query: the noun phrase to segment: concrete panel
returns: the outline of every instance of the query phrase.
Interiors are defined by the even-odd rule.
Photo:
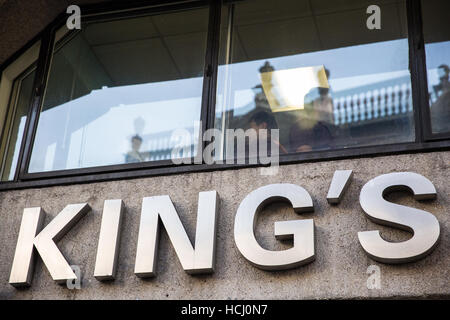
[[[448,213],[450,188],[449,179],[450,152],[427,153],[288,165],[281,167],[276,176],[261,176],[258,168],[186,174],[129,180],[0,192],[0,299],[243,299],[268,299],[400,297],[450,297],[450,217]],[[400,265],[388,265],[375,262],[366,256],[358,242],[357,231],[379,229],[386,240],[399,241],[409,239],[409,233],[374,224],[366,218],[358,202],[360,188],[369,180],[381,174],[400,171],[412,171],[423,175],[432,181],[437,190],[437,200],[417,202],[406,192],[394,193],[387,198],[398,203],[413,206],[433,213],[441,223],[441,241],[432,254],[418,262]],[[233,239],[234,218],[238,205],[249,192],[263,185],[282,182],[300,184],[312,195],[316,211],[298,216],[287,205],[275,203],[266,208],[259,217],[256,229],[257,240],[266,248],[274,250],[288,248],[290,244],[277,241],[272,234],[274,221],[294,219],[313,218],[316,226],[316,260],[308,265],[287,271],[268,272],[257,269],[248,263],[239,253]],[[169,194],[193,243],[195,232],[198,191],[217,190],[220,200],[217,237],[217,261],[215,274],[192,276],[184,272],[165,232],[162,232],[156,277],[146,281],[133,274],[142,197]],[[24,207],[41,206],[47,213],[46,224],[69,203],[87,202],[93,209],[57,244],[71,265],[79,265],[82,272],[82,286],[80,290],[71,290],[54,282],[40,259],[38,259],[31,288],[18,290],[7,284]],[[117,276],[115,282],[98,282],[93,276],[104,199],[123,199],[125,207]],[[353,169],[354,179],[339,205],[333,206],[327,203],[326,197],[333,172],[339,169]],[[368,290],[366,282],[369,276],[366,271],[370,265],[378,265],[381,270],[381,289]]]

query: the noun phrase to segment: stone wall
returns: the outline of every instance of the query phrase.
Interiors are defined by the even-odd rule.
[[[450,188],[449,179],[450,151],[288,165],[282,166],[276,176],[262,176],[258,168],[185,174],[128,180],[0,192],[0,298],[5,299],[203,299],[225,299],[248,298],[263,299],[401,297],[450,297],[450,217],[448,213]],[[381,174],[400,171],[412,171],[423,175],[432,181],[438,192],[437,200],[418,202],[405,192],[398,192],[389,196],[388,200],[422,209],[434,214],[441,224],[441,239],[435,250],[423,260],[401,265],[378,264],[366,256],[357,239],[357,231],[380,230],[385,239],[393,241],[407,240],[411,235],[406,232],[377,225],[367,219],[359,205],[358,198],[361,187],[369,180]],[[247,194],[257,188],[272,183],[292,183],[301,185],[312,195],[316,212],[298,216],[288,205],[275,203],[267,207],[259,217],[256,229],[257,239],[265,248],[275,250],[289,247],[289,243],[281,243],[273,237],[273,225],[275,221],[294,219],[313,218],[315,222],[316,244],[316,260],[308,265],[291,270],[272,272],[259,270],[248,263],[236,248],[233,235],[234,218],[238,205]],[[142,197],[169,194],[191,239],[195,238],[196,212],[199,191],[216,190],[220,198],[217,238],[217,260],[215,274],[194,276],[184,272],[166,233],[162,232],[155,279],[141,280],[133,274]],[[93,208],[57,245],[71,264],[80,266],[82,273],[82,289],[69,291],[66,286],[55,284],[40,258],[36,264],[32,286],[26,289],[14,289],[8,282],[23,210],[26,207],[41,206],[47,213],[46,224],[68,204],[86,202]],[[125,207],[117,277],[114,282],[99,282],[93,276],[104,199],[123,199]],[[336,169],[354,169],[353,180],[340,205],[332,206],[327,203],[326,196],[331,178]],[[381,268],[381,289],[368,290],[366,282],[369,276],[365,271],[373,263]]]
[[[450,188],[449,181],[450,152],[427,153],[289,165],[282,166],[277,176],[262,176],[257,168],[186,174],[118,181],[0,192],[0,299],[178,299],[183,298],[218,299],[255,298],[260,299],[402,297],[450,297],[450,218],[448,213]],[[357,231],[379,229],[387,240],[398,241],[408,239],[408,233],[374,224],[365,217],[358,201],[360,189],[369,180],[381,174],[398,171],[411,171],[419,173],[431,180],[437,189],[438,197],[435,201],[417,202],[408,193],[395,193],[388,198],[398,203],[417,207],[435,214],[441,224],[441,241],[432,254],[420,261],[402,265],[387,265],[376,263],[366,256],[358,242]],[[272,204],[259,217],[256,233],[259,242],[266,248],[276,250],[289,247],[289,243],[281,243],[273,238],[273,225],[274,221],[302,218],[313,218],[316,226],[316,260],[308,265],[287,271],[277,272],[262,271],[250,265],[239,253],[234,243],[233,234],[234,215],[240,202],[250,192],[260,186],[282,182],[300,184],[312,195],[316,212],[298,216],[285,204]],[[142,197],[169,194],[190,237],[194,241],[198,191],[217,190],[220,200],[217,240],[217,260],[215,273],[211,275],[191,276],[183,271],[166,234],[162,232],[156,278],[147,280],[137,278],[133,273]],[[86,202],[93,208],[57,245],[71,264],[80,266],[82,273],[82,290],[71,290],[54,282],[40,259],[37,260],[32,287],[25,289],[14,289],[8,281],[24,207],[41,206],[47,213],[46,224],[68,204]],[[0,64],[35,36],[70,4],[95,3],[99,0],[0,0]],[[125,205],[117,278],[114,282],[99,282],[93,276],[98,237],[104,200],[122,198]],[[331,177],[336,169],[354,169],[354,179],[341,204],[332,207],[327,203],[326,196]],[[381,290],[367,290],[367,267],[374,264],[381,268]]]

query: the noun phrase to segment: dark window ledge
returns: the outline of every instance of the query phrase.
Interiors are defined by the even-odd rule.
[[[6,182],[0,183],[0,191],[25,189],[78,184],[111,181],[116,181],[156,176],[173,175],[187,173],[215,171],[234,169],[240,169],[254,167],[259,167],[262,165],[248,164],[196,164],[188,165],[173,165],[165,167],[138,169],[125,171],[109,172],[101,172],[101,167],[97,168],[99,172],[79,175],[79,169],[67,170],[67,176],[60,176],[18,181],[19,182]],[[420,153],[450,150],[450,140],[443,140],[445,141],[406,143],[381,146],[374,146],[323,151],[295,154],[284,155],[280,156],[280,166],[298,163],[309,163],[336,160],[369,157],[376,157],[392,155]]]

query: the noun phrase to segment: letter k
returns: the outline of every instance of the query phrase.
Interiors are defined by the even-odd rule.
[[[13,287],[30,286],[32,279],[35,253],[34,246],[54,280],[59,283],[63,283],[69,280],[76,280],[76,276],[55,243],[63,237],[90,209],[89,204],[83,203],[81,204],[72,204],[67,206],[40,232],[45,217],[45,213],[40,207],[30,208],[25,208],[23,215],[10,277],[9,282]]]

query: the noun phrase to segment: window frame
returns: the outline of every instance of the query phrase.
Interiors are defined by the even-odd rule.
[[[173,165],[172,160],[162,160],[125,164],[119,164],[91,167],[30,173],[28,171],[33,146],[38,124],[38,120],[45,93],[45,85],[43,85],[35,91],[38,92],[35,100],[39,100],[37,104],[33,106],[34,121],[30,127],[31,136],[27,137],[27,143],[25,146],[24,158],[21,164],[19,176],[20,180],[28,180],[57,177],[92,174],[102,172],[111,172],[133,170],[138,170],[144,168],[166,167]],[[133,18],[141,16],[182,11],[200,8],[207,8],[209,1],[201,0],[190,0],[192,1],[176,2],[151,6],[139,7],[132,7],[128,9],[123,8],[119,11],[112,11],[108,5],[108,11],[102,10],[92,10],[82,8],[82,12],[86,12],[81,16],[81,21],[82,25],[86,23],[101,22],[112,20],[121,19]],[[42,83],[47,83],[50,70],[51,60],[55,52],[57,45],[62,45],[68,41],[77,34],[80,30],[70,30],[58,39],[56,35],[66,23],[67,15],[63,14],[58,22],[53,24],[48,35],[51,39],[51,43],[47,48],[45,55],[45,71]],[[206,71],[208,67],[204,67],[203,88],[201,103],[201,111],[202,131],[206,131],[206,104],[205,96],[209,87],[209,78]],[[199,140],[198,154],[204,149]],[[209,20],[211,20],[211,12],[209,12]],[[210,32],[208,26],[208,38]],[[194,159],[183,159],[192,161]]]
[[[0,144],[0,152],[1,156],[0,161],[0,178],[3,178],[7,157],[8,150],[11,142],[11,138],[12,130],[14,125],[13,121],[14,121],[18,106],[19,98],[22,88],[22,84],[25,78],[31,74],[36,71],[36,61],[33,61],[29,66],[11,81],[11,88],[7,92],[9,95],[8,102],[4,117],[3,126],[1,127]],[[14,172],[13,177],[14,175],[13,182],[17,177],[19,169],[18,171],[17,162]],[[12,181],[10,180],[0,180],[1,181]],[[17,80],[20,83],[16,83]]]
[[[1,159],[1,171],[3,174],[7,145],[3,146],[3,142],[5,139],[9,139],[10,129],[12,124],[5,122],[12,120],[12,115],[15,111],[15,107],[11,103],[13,98],[14,82],[21,77],[31,69],[37,70],[37,65],[39,60],[39,56],[42,43],[39,38],[36,38],[31,40],[28,44],[15,55],[12,56],[0,69],[0,74],[1,78],[0,89],[5,96],[2,102],[5,103],[5,109],[1,116],[1,131],[0,140],[2,152]],[[29,107],[20,149],[13,181],[17,181],[19,178],[19,168],[23,154],[23,147],[24,139],[28,126],[28,122],[31,112],[30,106]],[[36,77],[35,75],[33,86],[33,93],[34,95]],[[10,181],[1,181],[1,183],[12,182]],[[29,102],[31,102],[33,97],[31,97]],[[6,150],[2,150],[4,146]]]
[[[202,153],[206,143],[199,136],[198,156],[190,159],[192,164],[173,164],[172,160],[163,160],[111,165],[43,172],[29,173],[28,168],[51,64],[56,43],[62,43],[76,34],[77,30],[72,30],[62,36],[57,32],[66,24],[67,14],[63,12],[26,46],[0,66],[0,74],[14,61],[37,41],[41,42],[32,97],[21,146],[14,181],[0,181],[0,190],[19,189],[34,187],[115,180],[192,172],[209,171],[261,166],[260,164],[217,164],[207,165],[201,157],[201,164],[193,161]],[[337,149],[285,154],[280,155],[280,165],[305,162],[324,161],[348,158],[356,158],[406,153],[438,151],[450,149],[450,133],[432,134],[429,105],[424,40],[422,26],[421,0],[406,0],[410,69],[415,130],[415,141],[385,145],[359,146]],[[204,0],[191,0],[167,1],[159,0],[147,1],[139,0],[125,3],[109,2],[81,6],[82,24],[117,19],[121,19],[152,14],[157,14],[205,7],[209,8],[209,15],[206,50],[204,63],[203,86],[201,109],[202,133],[210,128],[214,128],[217,79],[220,39],[221,12],[223,5],[243,0],[228,1]]]
[[[425,41],[424,39],[421,0],[414,0],[412,1],[407,1],[407,5],[411,8],[406,8],[409,12],[408,17],[408,26],[414,29],[412,34],[409,36],[411,44],[410,51],[413,55],[414,65],[411,72],[414,70],[416,81],[416,85],[420,93],[416,100],[420,103],[419,109],[422,131],[420,132],[423,141],[435,141],[447,139],[450,139],[450,131],[437,133],[433,133],[432,128],[431,114],[429,100],[428,78],[427,74],[426,57]]]

